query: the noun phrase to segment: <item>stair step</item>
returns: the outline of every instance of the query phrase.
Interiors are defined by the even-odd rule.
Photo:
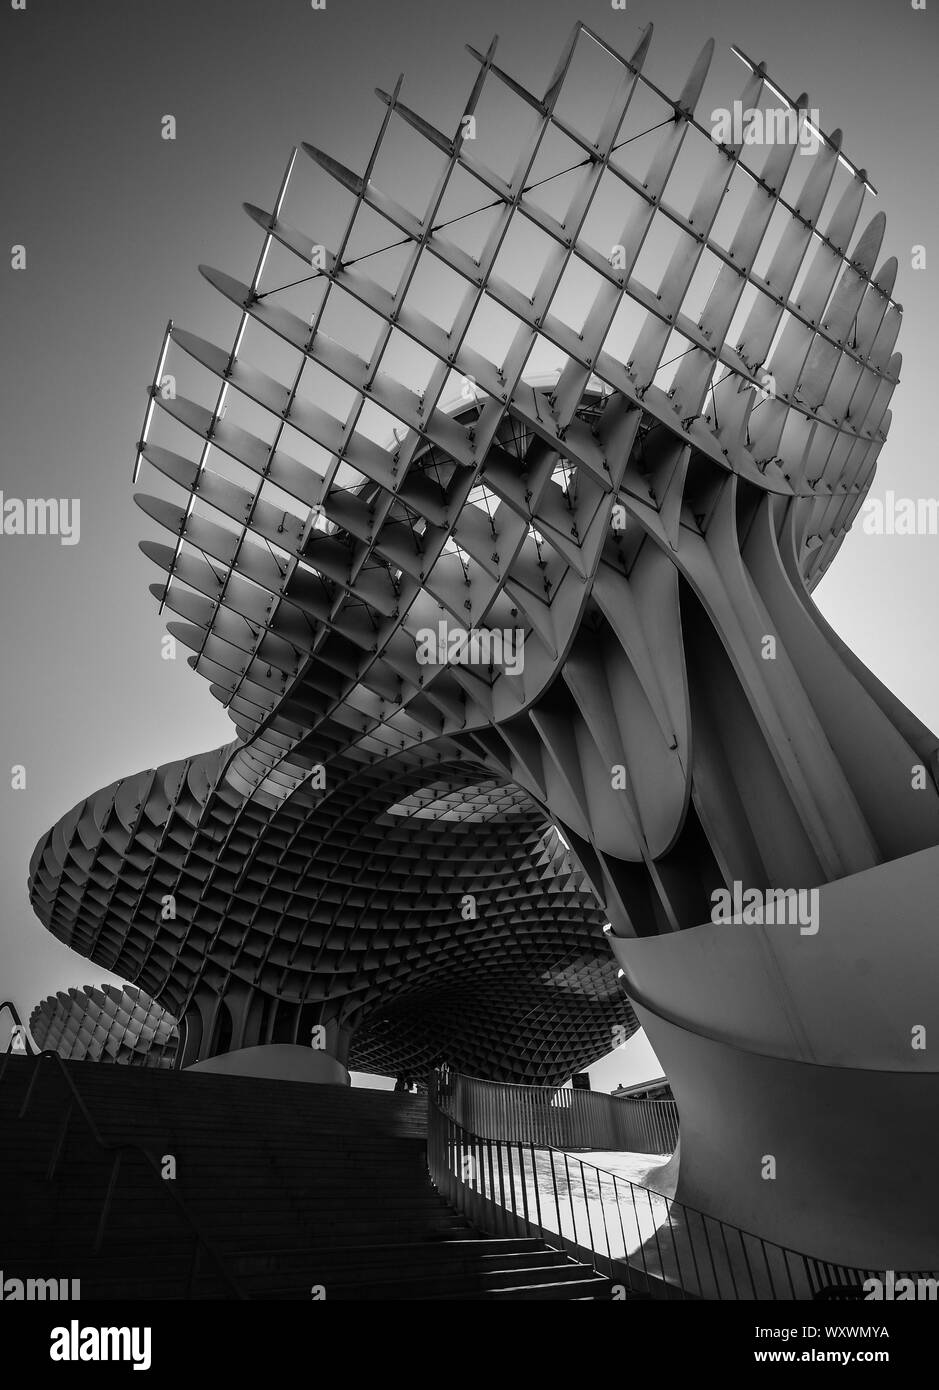
[[[512,1287],[482,1291],[468,1296],[474,1299],[527,1300],[577,1300],[586,1298],[596,1300],[609,1298],[610,1282],[601,1276],[593,1276],[586,1266],[582,1268],[586,1271],[586,1277],[552,1284],[532,1285],[522,1284]],[[464,1292],[448,1292],[426,1296],[434,1302],[468,1297]]]
[[[101,1252],[91,1253],[114,1156],[96,1146],[55,1063],[13,1058],[0,1078],[0,1224],[5,1274],[40,1277],[35,1271],[65,1270],[82,1281],[82,1298],[178,1298],[187,1296],[195,1237],[168,1194],[181,1198],[244,1292],[252,1298],[310,1300],[313,1287],[323,1285],[327,1300],[378,1301],[454,1298],[609,1298],[609,1282],[531,1236],[486,1239],[444,1201],[429,1179],[425,1162],[427,1099],[386,1092],[194,1073],[152,1072],[93,1063],[66,1063],[66,1069],[107,1144],[139,1144],[157,1159],[170,1152],[178,1162],[175,1184],[161,1183],[141,1154],[128,1150],[123,1156]],[[230,1291],[203,1250],[191,1294],[197,1298],[226,1297]],[[54,1182],[45,1176],[68,1106],[72,1111]],[[34,1078],[26,1115],[18,1114]]]

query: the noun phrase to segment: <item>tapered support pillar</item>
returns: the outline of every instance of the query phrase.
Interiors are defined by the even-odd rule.
[[[237,981],[230,981],[222,997],[208,991],[195,995],[184,1019],[183,1067],[216,1073],[343,1084],[349,1084],[348,1057],[353,1031],[343,1022],[339,1003],[285,1004],[288,1039],[275,1040],[272,1035],[276,1014],[276,1000]]]
[[[939,1269],[939,992],[939,942],[934,905],[939,897],[939,849],[931,849],[829,884],[818,891],[813,924],[714,923],[656,938],[611,940],[639,1016],[672,1084],[681,1119],[681,1153],[676,1196],[689,1204],[782,1244],[841,1263],[875,1269]]]

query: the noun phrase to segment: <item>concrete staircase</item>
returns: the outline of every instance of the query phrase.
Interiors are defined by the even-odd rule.
[[[47,1174],[72,1098],[56,1061],[10,1056],[0,1077],[0,1266],[6,1278],[80,1278],[82,1299],[224,1297],[232,1292],[205,1251],[193,1262],[195,1237],[164,1188],[172,1185],[246,1298],[262,1299],[391,1300],[414,1299],[573,1299],[610,1297],[609,1282],[536,1239],[485,1239],[439,1198],[427,1175],[425,1162],[426,1098],[378,1091],[70,1062],[65,1065],[105,1142],[142,1144],[166,1167],[175,1159],[175,1179],[161,1181],[137,1153],[122,1155],[100,1253],[91,1253],[112,1174],[113,1155],[98,1148],[73,1105],[53,1180]],[[26,1116],[17,1115],[38,1067]]]

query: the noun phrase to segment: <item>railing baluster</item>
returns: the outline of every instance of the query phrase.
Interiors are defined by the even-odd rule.
[[[34,1068],[18,1113],[16,1118],[21,1119],[25,1117],[37,1083],[42,1062],[46,1054],[42,1054],[42,1056]]]
[[[603,1176],[599,1169],[597,1173],[599,1200],[607,1251],[608,1269],[608,1274],[612,1277],[612,1259],[605,1208],[603,1197],[603,1187],[602,1182]]]
[[[672,1202],[666,1199],[665,1204],[666,1219],[668,1226],[676,1268],[677,1277],[682,1299],[686,1298],[687,1291],[682,1271],[681,1260],[676,1240],[671,1214]]]
[[[711,1267],[711,1271],[714,1281],[714,1288],[720,1298],[719,1288],[720,1290],[719,1278],[707,1229],[707,1221],[713,1219],[701,1214],[702,1226],[707,1251]],[[703,1289],[702,1296],[704,1296]]]
[[[524,1216],[527,1234],[531,1236],[531,1227],[529,1215],[529,1209],[527,1179],[525,1172],[524,1157],[524,1151],[523,1146],[519,1143],[518,1150],[519,1167],[521,1174],[521,1187]]]
[[[557,1233],[560,1238],[561,1232],[560,1204],[555,1167],[555,1150],[553,1147],[548,1151],[550,1160],[552,1184],[554,1198],[555,1212],[555,1217],[557,1225]]]
[[[626,1183],[632,1208],[638,1260],[649,1296],[658,1280],[665,1296],[731,1298],[786,1298],[785,1285],[793,1299],[810,1298],[829,1286],[859,1288],[868,1272],[819,1261],[722,1221],[581,1160],[551,1140],[563,1140],[568,1147],[594,1148],[610,1142],[626,1142],[638,1151],[674,1153],[680,1129],[675,1101],[616,1101],[596,1093],[565,1088],[503,1085],[452,1075],[447,1093],[448,1115],[434,1103],[435,1091],[430,1087],[427,1153],[432,1180],[459,1210],[473,1214],[495,1231],[532,1234],[534,1220],[542,1240],[555,1235],[559,1248],[588,1254],[595,1271],[604,1260],[595,1235],[593,1204],[599,1202],[608,1272],[614,1272],[613,1240],[606,1205],[611,1192],[618,1217],[625,1274],[632,1288],[633,1269],[619,1183]],[[541,1192],[540,1153],[550,1167],[551,1187],[544,1190],[553,1200],[557,1232],[549,1231]],[[579,1164],[586,1233],[582,1235],[570,1168],[571,1158]],[[563,1158],[571,1228],[569,1236],[563,1233],[562,1196],[556,1164]],[[671,1265],[665,1261],[657,1205],[662,1202],[671,1241]],[[759,1245],[768,1288],[759,1286],[749,1244]],[[462,1153],[473,1156],[473,1175],[465,1181],[460,1164]],[[644,1231],[639,1206],[644,1193],[652,1239]],[[21,1109],[25,1109],[36,1088],[37,1067]],[[653,1277],[649,1262],[653,1241],[659,1270]],[[461,1124],[466,1119],[490,1132],[481,1135]],[[534,1202],[530,1200],[527,1152],[530,1157]],[[596,1194],[586,1179],[588,1166],[595,1173]],[[720,1239],[713,1239],[708,1223],[715,1225]],[[745,1276],[749,1296],[737,1278]]]
[[[575,1244],[578,1244],[577,1235],[577,1226],[570,1175],[569,1161],[569,1157],[566,1152],[564,1155],[565,1171],[571,1215],[572,1229],[572,1239]]]
[[[626,1259],[627,1276],[628,1274],[627,1243],[623,1223],[622,1210],[619,1197],[618,1182],[617,1175],[612,1175],[614,1199],[614,1203],[619,1222],[624,1259]]]
[[[500,1206],[503,1212],[502,1229],[503,1237],[508,1233],[508,1213],[506,1209],[503,1165],[502,1158],[502,1144],[499,1143],[496,1150],[498,1163]]]
[[[541,1238],[543,1239],[544,1235],[540,1198],[540,1187],[535,1148],[533,1144],[530,1146],[533,1174],[533,1179],[538,1225]]]
[[[792,1296],[794,1302],[797,1298],[797,1296],[792,1276],[789,1259],[790,1252],[787,1248],[784,1252],[784,1265]]]
[[[726,1230],[726,1225],[723,1221],[719,1221],[718,1224],[724,1248],[728,1270],[730,1274],[735,1301],[739,1299],[739,1295],[737,1287],[736,1276],[727,1241]]]
[[[778,1300],[778,1296],[776,1292],[775,1285],[767,1254],[765,1240],[761,1240],[760,1242],[770,1288],[774,1302]]]
[[[637,1246],[643,1269],[647,1291],[652,1297],[652,1288],[645,1251],[645,1240],[642,1233],[641,1224],[636,1206],[635,1185],[628,1181],[633,1208],[636,1232]],[[630,1263],[631,1256],[624,1238],[624,1244],[627,1268],[631,1268]]]
[[[741,1248],[749,1279],[753,1298],[758,1300],[758,1295],[752,1269],[746,1247],[746,1234],[742,1231],[738,1232]]]
[[[688,1240],[697,1287],[698,1296],[701,1297],[702,1285],[695,1246],[695,1241],[691,1217],[691,1209],[682,1206],[682,1210],[685,1220],[685,1228],[687,1232]],[[701,1216],[696,1211],[694,1215]]]
[[[69,1103],[59,1127],[55,1144],[46,1173],[46,1180],[51,1182],[54,1178],[60,1157],[62,1153],[72,1113],[73,1105]]]
[[[515,1184],[512,1160],[512,1146],[507,1141],[506,1146],[506,1156],[509,1178],[509,1187],[511,1198],[513,1215],[518,1219],[518,1214],[515,1190]]]
[[[577,1160],[580,1166],[586,1213],[589,1247],[594,1256],[593,1261],[593,1266],[596,1270],[596,1259],[594,1251],[592,1225],[590,1213],[590,1205],[587,1195],[586,1184],[584,1175],[585,1171],[585,1166],[582,1161]]]
[[[488,1162],[488,1197],[490,1206],[495,1206],[495,1191],[493,1167],[493,1142],[487,1139],[486,1144],[486,1150]]]
[[[647,1196],[652,1224],[654,1238],[659,1261],[659,1268],[660,1276],[667,1289],[668,1285],[668,1281],[658,1231],[658,1224],[656,1221],[654,1207],[652,1201],[652,1193],[650,1189],[643,1189]],[[667,1199],[663,1199],[667,1203]]]
[[[108,1184],[102,1208],[92,1253],[99,1254],[103,1242],[104,1233],[116,1185],[121,1162],[121,1152],[119,1148],[115,1153]]]

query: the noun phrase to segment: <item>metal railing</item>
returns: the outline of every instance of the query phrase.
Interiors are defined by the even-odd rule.
[[[186,1280],[185,1298],[192,1298],[200,1271],[203,1254],[207,1255],[233,1299],[244,1300],[248,1297],[227,1267],[217,1247],[203,1232],[188,1207],[175,1191],[172,1184],[163,1180],[161,1166],[156,1156],[142,1145],[133,1142],[113,1143],[103,1138],[62,1058],[54,1050],[38,1052],[26,1092],[17,1114],[18,1119],[24,1118],[37,1091],[37,1084],[43,1069],[52,1068],[64,1079],[70,1098],[59,1125],[45,1175],[47,1181],[53,1182],[60,1165],[73,1115],[77,1112],[98,1149],[113,1157],[91,1252],[96,1256],[101,1252],[122,1165],[127,1157],[137,1155],[152,1172],[160,1189],[172,1204],[193,1237],[193,1247]],[[2,1081],[11,1054],[7,1051],[0,1060],[0,1081]],[[15,1007],[8,1003],[0,1006],[9,1010],[18,1021]]]
[[[14,1037],[18,1034],[22,1041],[24,1053],[34,1056],[38,1055],[38,1050],[33,1043],[27,1027],[23,1023],[15,1004],[8,1000],[0,1003],[0,1016],[6,1011],[11,1016],[15,1025],[6,1046],[0,1053],[3,1057],[14,1052]]]
[[[613,1282],[613,1297],[721,1300],[809,1300],[864,1297],[864,1280],[884,1277],[882,1272],[848,1267],[784,1247],[538,1140],[492,1138],[473,1133],[449,1113],[453,1078],[438,1075],[429,1094],[427,1160],[430,1177],[443,1197],[482,1233],[497,1237],[534,1237],[584,1263]],[[935,1277],[919,1272],[896,1276],[917,1279]]]
[[[480,1137],[513,1141],[529,1141],[558,1149],[595,1151],[614,1150],[666,1155],[673,1153],[678,1142],[679,1122],[675,1101],[621,1100],[602,1093],[583,1090],[491,1082],[450,1072],[448,1076],[447,1111],[467,1129]]]

